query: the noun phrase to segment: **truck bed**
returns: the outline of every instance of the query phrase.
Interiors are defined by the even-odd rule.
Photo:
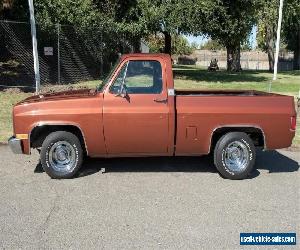
[[[175,98],[176,108],[177,129],[176,136],[176,155],[185,155],[195,153],[206,154],[210,152],[211,138],[212,134],[219,128],[226,127],[250,127],[259,129],[265,137],[265,149],[275,149],[290,146],[292,139],[294,135],[294,131],[290,131],[290,122],[291,118],[295,113],[293,97],[289,96],[250,90],[177,90]]]

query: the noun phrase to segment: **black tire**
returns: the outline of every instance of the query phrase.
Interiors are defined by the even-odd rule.
[[[57,131],[49,134],[45,139],[42,145],[40,156],[43,169],[51,178],[57,179],[70,178],[74,176],[82,165],[83,157],[83,152],[81,144],[77,136],[69,132],[63,131]],[[53,157],[50,157],[51,149],[53,149],[53,145],[61,142],[65,142],[68,147],[72,151],[71,155],[73,156],[72,159],[71,169],[65,169],[58,171],[57,168],[52,165],[57,165],[53,163]]]
[[[240,179],[244,179],[248,177],[252,170],[254,166],[256,157],[256,151],[253,142],[246,133],[240,132],[229,132],[221,137],[218,141],[215,147],[214,152],[214,163],[217,169],[222,176],[226,178],[235,180]],[[241,146],[241,151],[245,153],[246,157],[245,163],[240,170],[232,169],[228,163],[228,146],[236,144]]]

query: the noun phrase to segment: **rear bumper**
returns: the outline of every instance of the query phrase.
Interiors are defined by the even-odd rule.
[[[12,137],[8,140],[8,144],[13,153],[17,154],[21,154],[23,153],[21,140],[14,137]]]

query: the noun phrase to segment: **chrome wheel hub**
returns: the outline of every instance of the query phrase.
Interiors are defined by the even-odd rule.
[[[235,141],[233,142],[232,142],[226,147],[225,152],[225,164],[228,169],[235,172],[240,172],[244,170],[247,166],[249,162],[249,152],[247,146],[243,143],[239,141]]]
[[[62,172],[71,172],[75,167],[75,161],[76,157],[75,150],[69,142],[65,141],[59,141],[52,145],[52,146],[49,151],[49,162],[51,166],[55,171]]]

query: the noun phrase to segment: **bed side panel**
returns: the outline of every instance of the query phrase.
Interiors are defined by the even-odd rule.
[[[282,148],[290,146],[295,133],[294,131],[290,131],[290,122],[291,116],[295,115],[293,97],[283,96],[198,96],[182,96],[178,95],[176,98],[177,120],[177,128],[176,155],[200,155],[209,153],[211,140],[212,135],[215,129],[226,126],[246,126],[259,128],[264,132],[265,140],[265,149],[271,149]]]

